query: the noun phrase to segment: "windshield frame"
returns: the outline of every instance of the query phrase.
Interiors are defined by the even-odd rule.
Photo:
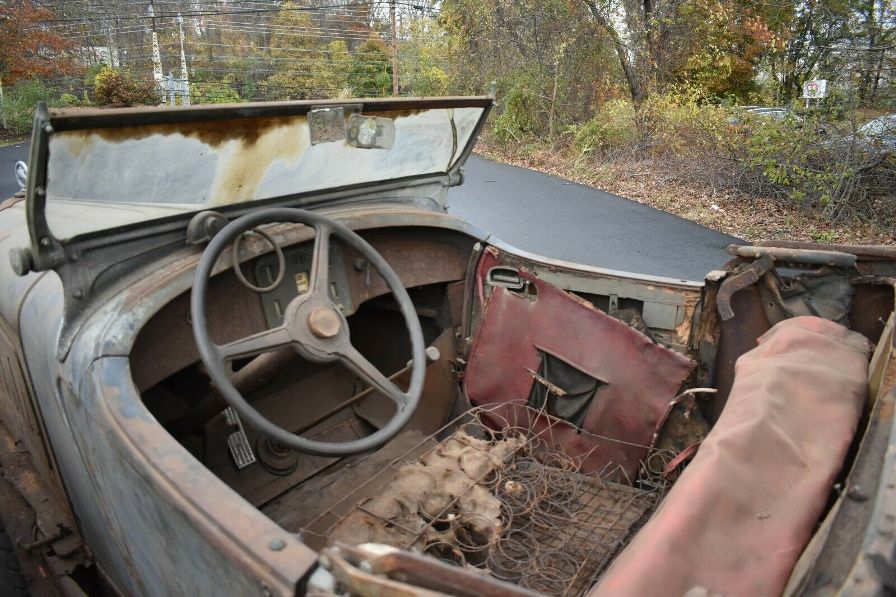
[[[47,197],[47,172],[50,136],[57,132],[133,126],[195,123],[242,118],[259,118],[306,115],[313,109],[344,106],[359,106],[363,113],[374,115],[393,111],[462,108],[482,108],[482,114],[465,146],[461,148],[452,167],[443,172],[331,188],[218,207],[214,211],[236,215],[250,210],[274,205],[295,207],[326,202],[315,198],[342,196],[376,189],[409,186],[437,179],[460,180],[459,171],[470,155],[495,100],[489,96],[472,97],[356,99],[189,106],[185,107],[154,107],[73,111],[51,111],[41,103],[35,113],[26,196],[27,223],[31,242],[31,264],[34,271],[52,269],[68,261],[78,245],[96,246],[115,243],[127,238],[144,237],[175,228],[184,227],[200,210],[174,214],[150,221],[138,222],[82,234],[61,241],[52,233],[46,217]]]

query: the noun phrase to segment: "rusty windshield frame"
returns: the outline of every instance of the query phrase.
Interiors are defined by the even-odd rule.
[[[70,261],[74,246],[85,243],[94,247],[103,244],[113,244],[128,238],[151,236],[155,230],[169,230],[173,227],[186,227],[187,221],[204,206],[149,221],[131,223],[61,239],[55,237],[47,219],[47,173],[50,139],[53,134],[69,131],[199,123],[239,119],[274,118],[307,115],[312,109],[349,106],[356,107],[364,114],[388,116],[389,112],[466,108],[478,108],[483,111],[465,145],[457,148],[457,156],[452,164],[444,170],[389,180],[382,180],[339,186],[246,202],[240,202],[214,209],[224,212],[241,213],[249,208],[274,205],[302,205],[314,196],[375,188],[430,179],[460,180],[459,171],[471,152],[494,101],[492,97],[400,98],[283,102],[178,107],[174,108],[155,107],[122,109],[50,111],[43,105],[38,106],[35,116],[28,177],[26,208],[31,247],[28,259],[31,271],[51,269]]]

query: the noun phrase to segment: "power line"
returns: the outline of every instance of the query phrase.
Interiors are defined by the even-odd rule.
[[[57,18],[48,22],[61,23],[68,22],[79,23],[96,22],[111,18],[123,21],[130,21],[134,20],[149,21],[153,19],[172,18],[177,18],[178,14],[185,18],[208,16],[231,15],[239,15],[292,12],[317,12],[336,9],[345,10],[345,5],[329,5],[316,7],[296,6],[288,6],[242,9],[228,10],[204,10],[169,12],[160,12],[153,17],[146,15],[124,15],[108,13],[95,13],[88,17]],[[415,7],[420,5],[405,1],[396,0],[397,4],[407,7]]]

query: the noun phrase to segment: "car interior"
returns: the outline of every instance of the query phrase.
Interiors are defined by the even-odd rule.
[[[774,247],[736,255],[703,283],[634,277],[517,256],[452,229],[414,226],[358,230],[357,234],[395,273],[412,304],[426,350],[421,393],[408,421],[380,446],[345,453],[301,452],[257,428],[230,405],[196,343],[190,291],[165,304],[142,328],[129,355],[133,380],[156,420],[216,476],[272,520],[319,552],[337,545],[385,544],[546,595],[602,594],[651,574],[638,570],[643,554],[692,536],[695,549],[716,540],[714,552],[736,553],[749,538],[738,538],[738,517],[711,513],[761,485],[763,493],[744,520],[769,524],[768,533],[788,533],[804,546],[828,516],[872,420],[879,380],[874,353],[892,337],[893,285],[853,263],[818,263],[818,253]],[[299,223],[267,223],[240,236],[237,264],[209,275],[204,295],[205,327],[217,347],[255,335],[289,322],[297,300],[326,278],[325,291],[358,354],[404,393],[418,363],[401,302],[370,254],[338,233],[324,237],[326,259],[320,262],[314,239],[280,246],[281,255],[271,247],[276,231],[305,226]],[[360,369],[284,346],[259,354],[239,355],[228,362],[229,383],[260,416],[284,431],[320,443],[349,445],[386,429],[406,406],[390,397]],[[813,463],[798,496],[778,485],[779,472]],[[803,548],[766,574],[786,583]],[[830,380],[819,362],[828,358],[842,364],[843,379]],[[811,401],[830,396],[857,396],[795,407],[787,400],[802,393]],[[843,323],[852,331],[840,341],[817,321]],[[702,519],[718,524],[717,535],[701,543]],[[687,587],[688,575],[671,561],[667,571]],[[661,514],[677,512],[683,511],[676,524],[663,526]],[[331,317],[312,330],[320,338],[336,320]],[[800,445],[805,428],[823,429]],[[798,498],[811,507],[778,507]],[[807,352],[814,341],[830,343]],[[324,262],[327,275],[313,270]]]

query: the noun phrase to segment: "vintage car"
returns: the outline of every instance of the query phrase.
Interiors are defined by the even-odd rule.
[[[697,282],[612,271],[530,255],[447,213],[447,199],[492,107],[491,97],[305,102],[66,112],[37,107],[26,191],[0,205],[0,250],[10,258],[0,266],[0,446],[2,517],[33,589],[51,582],[64,594],[183,595],[662,595],[887,594],[895,589],[896,495],[894,308],[895,250],[883,247],[798,245],[731,246],[731,260]]]

